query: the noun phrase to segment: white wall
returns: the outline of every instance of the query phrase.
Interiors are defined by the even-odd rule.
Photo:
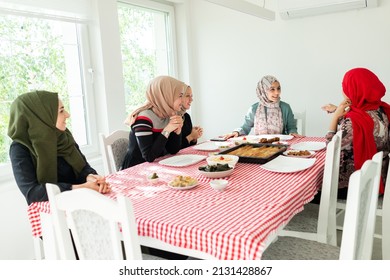
[[[0,197],[0,221],[1,225],[0,242],[0,260],[9,259],[9,260],[22,259],[34,259],[34,252],[31,231],[30,224],[27,217],[27,205],[24,197],[14,183],[10,184],[1,186]]]
[[[307,117],[306,126],[306,134],[312,136],[322,136],[327,132],[330,116],[320,110],[321,105],[330,102],[337,104],[341,101],[341,83],[344,72],[354,67],[367,67],[376,73],[385,85],[390,89],[390,32],[390,17],[390,1],[380,1],[380,7],[376,8],[350,11],[286,21],[277,14],[275,21],[267,21],[222,7],[205,1],[190,0],[191,39],[192,59],[192,75],[191,86],[193,87],[195,100],[192,107],[192,114],[196,124],[201,124],[204,128],[206,138],[229,132],[236,127],[241,125],[245,114],[250,105],[258,100],[255,91],[257,83],[262,76],[269,74],[276,76],[281,81],[282,91],[282,99],[290,104],[295,112],[306,110]],[[275,1],[266,1],[268,9],[277,10]],[[389,96],[384,99],[390,101]]]

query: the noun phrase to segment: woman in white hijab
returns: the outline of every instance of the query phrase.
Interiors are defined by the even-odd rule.
[[[281,93],[281,88],[280,83],[274,76],[266,75],[258,83],[256,91],[259,101],[252,105],[249,109],[245,117],[244,123],[241,127],[237,128],[231,133],[224,135],[225,139],[249,134],[252,128],[254,128],[255,135],[270,134],[289,134],[295,136],[300,136],[297,132],[297,127],[294,119],[294,115],[290,106],[288,103],[281,101],[280,97]]]

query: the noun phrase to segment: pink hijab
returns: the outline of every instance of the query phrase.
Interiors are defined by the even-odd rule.
[[[140,112],[145,110],[150,109],[161,119],[169,117],[176,114],[176,112],[173,107],[175,101],[179,96],[185,92],[188,86],[184,83],[172,77],[168,76],[158,76],[150,81],[146,91],[146,98],[147,100],[145,104],[134,111],[129,115],[125,121],[126,125],[132,125],[135,121],[137,117]]]

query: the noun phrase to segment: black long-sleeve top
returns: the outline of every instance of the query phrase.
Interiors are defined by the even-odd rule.
[[[132,166],[145,162],[152,162],[157,158],[167,154],[176,154],[181,148],[181,134],[177,134],[174,132],[170,133],[169,137],[167,138],[163,135],[161,133],[170,120],[168,119],[160,119],[150,110],[147,110],[140,112],[134,123],[132,124],[129,136],[129,147],[123,162],[121,169],[125,169]]]
[[[16,182],[20,190],[25,197],[28,204],[30,204],[34,202],[47,201],[48,199],[46,191],[45,184],[40,184],[37,179],[36,170],[31,153],[27,147],[19,143],[14,141],[10,147],[9,153]],[[57,157],[57,176],[58,180],[57,184],[62,192],[63,191],[71,190],[73,184],[81,184],[86,182],[86,179],[89,174],[97,174],[96,170],[91,167],[84,156],[81,152],[77,144],[75,144],[76,147],[80,152],[86,162],[85,167],[81,170],[79,177],[75,175],[72,167],[61,157]]]
[[[186,137],[191,134],[192,130],[193,127],[191,118],[189,114],[187,113],[185,113],[183,117],[184,117],[184,121],[181,134],[182,134],[182,149],[197,144],[197,140],[196,140],[189,142]]]

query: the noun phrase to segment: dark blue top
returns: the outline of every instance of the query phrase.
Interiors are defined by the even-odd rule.
[[[179,135],[173,132],[169,135],[168,139],[163,135],[161,133],[169,121],[169,118],[163,119],[158,118],[152,110],[147,110],[140,112],[134,123],[131,126],[131,130],[129,136],[129,147],[122,164],[121,169],[125,169],[144,162],[152,162],[157,158],[169,154],[176,154],[181,148],[181,134]]]
[[[48,199],[46,191],[45,184],[40,184],[37,179],[35,165],[34,165],[32,156],[28,148],[17,142],[13,142],[10,147],[9,153],[16,182],[20,190],[25,197],[28,204],[41,201],[47,201]],[[81,171],[79,176],[75,176],[72,166],[67,163],[62,157],[57,157],[57,176],[58,180],[57,184],[62,192],[63,191],[71,190],[73,184],[81,184],[86,182],[86,177],[90,174],[97,174],[96,170],[92,168],[86,160],[85,156],[82,154],[77,144],[75,144],[76,147],[80,152],[86,162],[85,166]]]
[[[184,121],[183,126],[181,131],[182,137],[182,149],[197,144],[197,140],[194,140],[189,143],[186,137],[191,134],[192,130],[193,127],[191,118],[189,114],[187,113],[185,113],[183,117],[184,119]]]

